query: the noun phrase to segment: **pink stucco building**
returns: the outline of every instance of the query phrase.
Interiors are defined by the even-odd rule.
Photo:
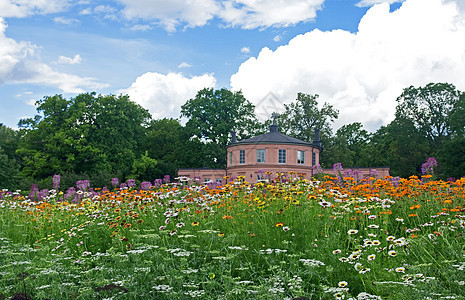
[[[300,140],[283,134],[279,132],[277,125],[272,124],[268,133],[256,136],[245,140],[237,141],[234,131],[232,134],[232,141],[227,147],[227,169],[180,169],[177,176],[185,176],[193,179],[196,178],[201,182],[216,181],[222,181],[225,176],[233,177],[244,176],[245,180],[249,182],[256,182],[266,178],[265,172],[270,172],[274,175],[277,173],[283,173],[287,175],[291,172],[304,175],[307,178],[311,178],[314,174],[314,167],[319,165],[319,158],[322,148],[320,142],[318,129],[315,132],[315,138],[312,143]],[[360,178],[368,177],[374,169],[380,178],[389,175],[389,168],[357,168],[352,170],[358,171]],[[333,169],[323,169],[323,173],[334,174]]]
[[[227,147],[228,156],[226,174],[231,177],[244,176],[246,181],[253,182],[263,179],[265,172],[279,173],[283,173],[287,174],[292,171],[310,177],[312,176],[312,166],[319,164],[319,156],[321,148],[317,131],[314,143],[307,142],[290,137],[279,132],[277,125],[271,125],[269,132],[264,134],[240,141],[236,141],[234,134],[231,142]]]

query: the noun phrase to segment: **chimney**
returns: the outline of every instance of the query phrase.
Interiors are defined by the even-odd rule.
[[[233,143],[237,142],[236,133],[235,131],[231,131],[231,143]]]
[[[319,147],[321,146],[320,135],[320,131],[317,127],[317,129],[315,129],[315,136],[313,144]]]
[[[272,124],[271,126],[270,124],[270,132],[278,132],[278,126],[276,124]]]

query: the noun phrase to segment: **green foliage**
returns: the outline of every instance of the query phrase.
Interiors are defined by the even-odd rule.
[[[412,86],[405,88],[403,92],[397,99],[398,105],[396,108],[396,119],[406,119],[411,120],[416,128],[427,137],[430,143],[433,148],[439,148],[444,137],[451,133],[450,117],[454,110],[461,94],[454,85],[446,83],[430,83],[423,87],[416,88]]]
[[[154,159],[148,156],[148,152],[146,151],[147,152],[138,159],[135,159],[132,166],[132,172],[130,176],[130,178],[134,178],[138,179],[142,181],[151,181],[156,178],[157,164],[157,160]]]
[[[8,157],[5,153],[2,147],[0,145],[0,189],[8,189],[13,190],[11,189],[17,188],[19,167],[14,159]]]
[[[311,94],[298,93],[296,100],[289,104],[285,104],[285,111],[278,117],[277,124],[281,132],[287,135],[306,141],[313,141],[316,128],[320,130],[320,138],[322,146],[325,147],[330,146],[332,134],[331,123],[338,118],[338,111],[331,105],[325,102],[320,110],[318,107],[318,101],[319,95],[309,95]],[[320,156],[320,164],[327,166],[332,165],[331,159],[327,151],[323,151]],[[272,120],[268,120],[265,124],[270,124]]]
[[[21,120],[19,124],[21,128],[20,133],[22,137],[17,152],[20,156],[24,166],[21,172],[23,176],[31,176],[39,179],[65,172],[90,174],[97,171],[122,172],[124,176],[130,173],[134,158],[140,155],[140,146],[145,138],[145,133],[150,115],[145,109],[130,101],[128,96],[100,95],[93,93],[79,95],[68,100],[59,95],[44,98],[36,102],[37,110],[40,114],[30,119]]]
[[[239,139],[247,138],[255,134],[260,127],[260,125],[254,113],[254,105],[249,102],[242,94],[242,92],[232,92],[226,89],[217,90],[205,88],[197,93],[196,97],[187,101],[181,108],[181,116],[186,117],[189,119],[186,125],[190,137],[199,139],[206,144],[204,155],[210,159],[207,162],[209,166],[224,167],[226,164],[226,151],[225,147],[230,141],[230,132],[235,130]]]
[[[330,154],[327,155],[328,159],[334,162],[340,162],[344,166],[350,166],[367,167],[371,166],[367,164],[362,160],[363,150],[368,146],[369,136],[367,131],[363,129],[363,124],[356,122],[351,124],[345,125],[338,129],[335,136],[330,139],[330,143],[324,150]]]

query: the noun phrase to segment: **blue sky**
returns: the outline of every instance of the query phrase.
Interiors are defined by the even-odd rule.
[[[48,95],[61,94],[69,98],[83,92],[126,94],[151,112],[155,118],[179,117],[180,106],[203,87],[225,88],[242,91],[248,100],[254,103],[261,118],[295,99],[297,92],[319,94],[321,101],[334,105],[341,112],[335,128],[351,122],[362,122],[369,131],[392,121],[397,96],[409,85],[419,86],[432,82],[450,82],[465,91],[465,6],[461,0],[266,0],[199,0],[195,1],[133,0],[88,1],[84,0],[0,0],[0,123],[15,128],[20,118],[31,117],[35,114],[34,102]]]

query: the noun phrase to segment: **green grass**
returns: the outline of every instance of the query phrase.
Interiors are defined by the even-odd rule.
[[[174,184],[150,191],[128,190],[97,194],[85,193],[82,202],[64,202],[61,194],[51,194],[46,201],[34,202],[18,193],[3,192],[0,209],[0,298],[10,298],[17,293],[26,293],[34,299],[277,299],[304,297],[308,299],[447,299],[465,299],[464,180],[453,183],[422,181],[412,178],[394,186],[387,180],[374,180],[358,183],[351,181],[339,182],[331,178],[321,182],[297,179],[284,183],[278,182],[253,186],[243,182],[231,183],[215,190],[202,186],[185,187]]]

